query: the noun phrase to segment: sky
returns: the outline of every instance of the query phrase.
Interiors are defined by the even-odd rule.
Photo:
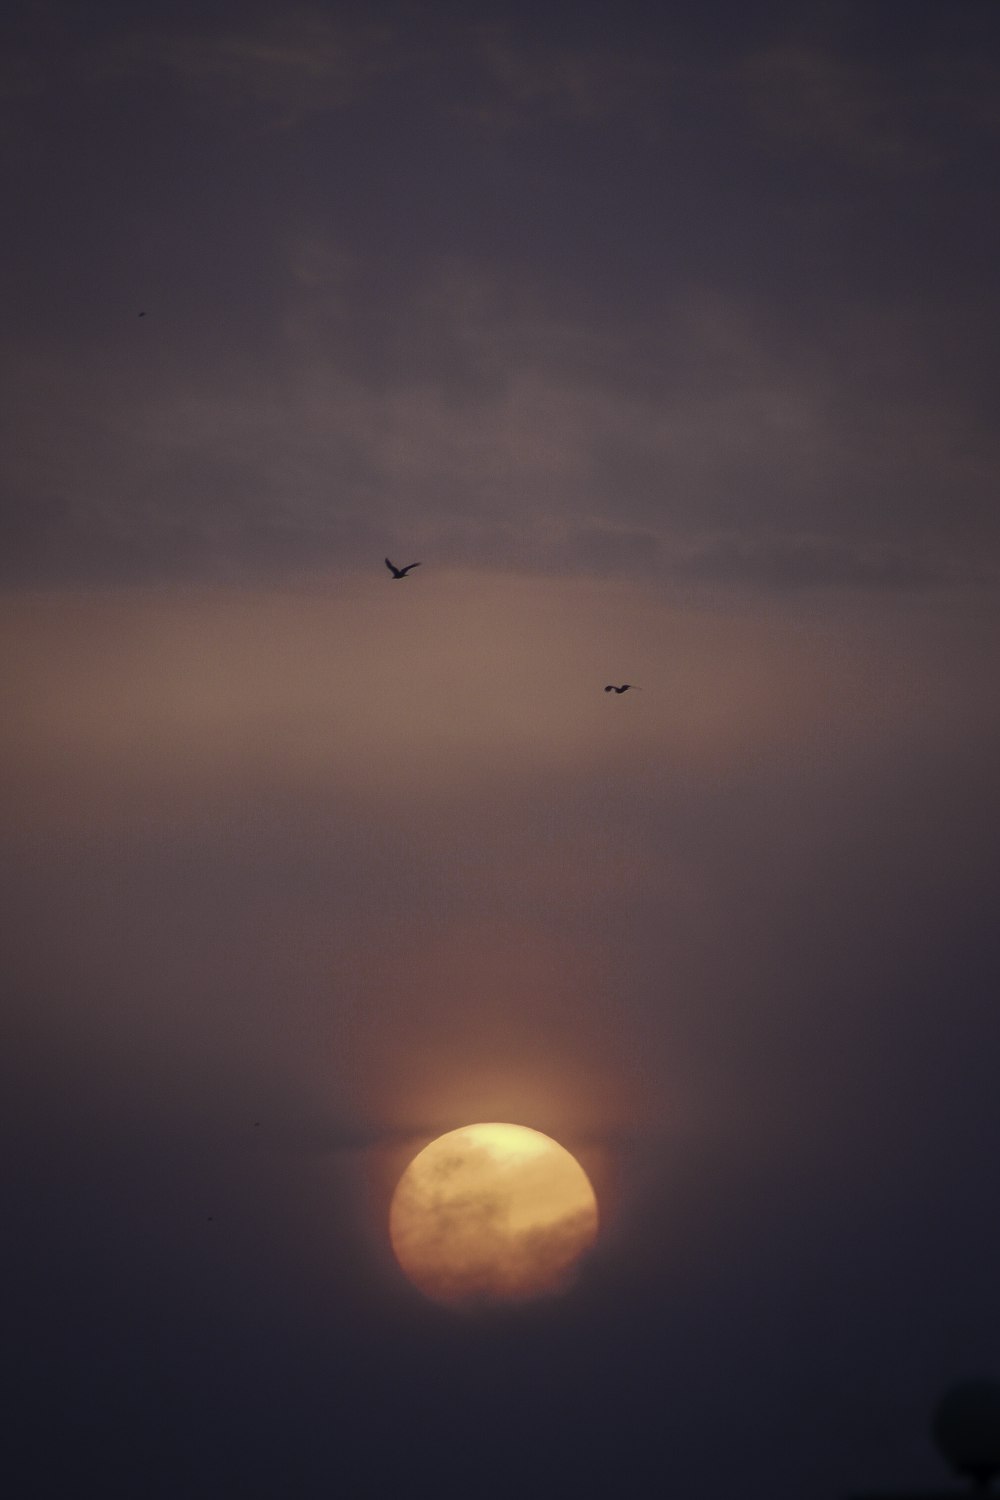
[[[946,1480],[928,1433],[933,1404],[956,1379],[1000,1372],[997,890],[1000,886],[998,514],[1000,12],[992,0],[660,5],[94,3],[13,4],[0,51],[4,196],[0,563],[5,1136],[10,1437],[0,1460],[23,1497],[509,1496],[829,1497]],[[404,1165],[434,1135],[485,1119],[546,1131],[581,1159],[598,1192],[602,1234],[570,1292],[529,1305],[463,1316],[422,1301],[391,1258],[387,1205]],[[394,583],[382,558],[421,567]]]

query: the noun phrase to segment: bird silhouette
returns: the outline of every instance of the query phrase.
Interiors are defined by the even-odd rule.
[[[629,683],[625,683],[620,685],[609,684],[605,686],[604,690],[606,693],[613,692],[620,695],[631,689],[634,690],[640,690],[637,686]]]
[[[398,569],[386,556],[385,563],[391,573],[394,580],[405,578],[408,573],[411,569],[421,565],[420,563],[413,563]]]

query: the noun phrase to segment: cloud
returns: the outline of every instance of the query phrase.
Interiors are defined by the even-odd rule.
[[[492,130],[505,131],[534,128],[544,121],[553,119],[593,127],[616,117],[649,130],[656,114],[648,105],[649,91],[661,88],[670,73],[661,60],[647,53],[539,42],[537,37],[529,45],[511,27],[496,22],[473,27],[464,42],[472,78],[482,76],[474,96],[458,107],[461,114]]]
[[[14,347],[19,376],[4,419],[9,427],[5,565],[8,580],[262,577],[325,567],[362,568],[400,544],[443,565],[650,577],[657,570],[718,585],[916,587],[988,577],[997,543],[990,477],[997,435],[960,389],[938,392],[932,372],[958,336],[936,309],[913,318],[856,307],[839,329],[810,342],[790,341],[779,317],[733,299],[696,291],[650,310],[643,330],[554,309],[539,286],[453,260],[429,264],[405,287],[380,288],[358,256],[315,236],[290,239],[275,335],[283,352],[269,371],[229,355],[208,360],[198,371],[144,364],[134,344],[86,355]],[[57,419],[60,442],[45,439]]]
[[[862,57],[843,42],[824,40],[777,41],[743,56],[734,73],[751,116],[769,133],[775,146],[794,157],[828,157],[869,175],[886,178],[940,174],[962,160],[970,140],[989,138],[1000,125],[996,104],[998,72],[988,49],[977,58],[960,47],[948,49],[915,36],[883,58],[872,52]]]
[[[994,586],[1000,576],[996,567],[973,559],[948,556],[939,549],[845,542],[831,537],[752,537],[733,534],[702,539],[689,538],[685,545],[665,557],[664,562],[677,579],[762,586],[769,589],[852,588],[883,590],[979,585],[985,588]]]
[[[939,157],[920,129],[920,119],[900,92],[896,73],[891,77],[871,65],[863,65],[815,46],[784,43],[746,57],[739,68],[753,114],[792,152],[826,152],[850,160],[854,165],[877,171],[921,171],[936,164]]]
[[[231,125],[242,116],[259,128],[290,129],[308,120],[349,109],[382,82],[416,61],[414,51],[400,52],[398,27],[390,20],[376,21],[312,5],[294,6],[276,15],[252,8],[228,20],[223,10],[207,14],[194,26],[164,6],[154,6],[143,26],[116,25],[101,20],[85,35],[75,26],[69,9],[58,3],[32,7],[0,69],[0,104],[14,107],[80,88],[102,92],[132,81],[155,85],[165,79],[180,90],[189,107]]]
[[[296,188],[302,141],[282,138],[222,200],[205,134],[160,91],[146,146],[158,153],[139,238],[129,232],[115,180],[135,181],[128,152],[84,191],[88,151],[120,151],[121,140],[85,136],[92,108],[70,89],[61,104],[82,126],[78,160],[71,150],[11,273],[35,288],[5,355],[5,581],[280,577],[314,569],[356,570],[406,542],[445,566],[696,579],[716,585],[936,584],[988,573],[998,548],[993,479],[1000,453],[987,391],[995,384],[989,275],[962,275],[961,257],[977,257],[976,206],[955,180],[948,209],[901,247],[897,215],[872,238],[836,226],[859,209],[854,175],[843,206],[825,179],[802,195],[774,165],[771,135],[741,130],[734,170],[771,172],[761,198],[739,196],[723,173],[719,195],[697,196],[727,155],[734,109],[794,106],[811,123],[788,128],[860,152],[878,65],[813,42],[744,50],[740,85],[721,116],[722,65],[687,49],[683,107],[708,112],[714,127],[691,137],[630,141],[625,178],[620,135],[579,200],[562,205],[562,166],[544,154],[522,171],[518,147],[441,127],[469,75],[488,75],[525,113],[611,111],[620,93],[659,99],[655,78],[602,79],[595,48],[526,38],[514,28],[438,25],[417,49],[345,13],[299,10],[184,30],[165,23],[131,40],[104,34],[97,53],[124,47],[121,78],[159,76],[279,121],[286,110],[364,109],[362,95],[398,66],[442,85],[405,96],[436,144],[432,154],[392,132],[371,142],[374,166],[354,181],[346,135],[328,119],[315,138],[343,155],[335,199]],[[82,219],[81,248],[64,277],[37,255],[69,202]],[[937,86],[956,107],[963,72],[951,58]],[[174,185],[163,172],[179,150],[186,162]],[[438,150],[458,188],[442,193]],[[968,114],[953,145],[975,144]],[[384,98],[369,117],[396,119]],[[152,284],[157,301],[137,325]],[[127,226],[105,246],[108,223]],[[721,233],[732,211],[740,232]]]
[[[143,28],[114,42],[93,67],[111,74],[163,70],[186,89],[201,107],[215,113],[250,108],[261,110],[270,126],[289,128],[312,116],[347,109],[380,81],[398,70],[401,64],[395,45],[395,30],[390,24],[353,20],[311,7],[301,7],[229,27],[205,27],[195,31]]]
[[[129,361],[104,358],[93,382],[79,380],[79,360],[24,361],[11,408],[4,562],[8,581],[264,577],[315,569],[367,567],[401,544],[441,565],[651,577],[657,571],[719,585],[917,587],[989,577],[997,541],[988,478],[996,438],[959,404],[934,407],[902,367],[913,330],[899,335],[884,317],[859,319],[833,353],[782,348],[775,330],[735,312],[699,313],[697,301],[658,314],[670,357],[650,366],[647,382],[616,382],[628,336],[540,317],[501,290],[444,274],[396,328],[397,357],[378,381],[350,353],[367,325],[352,309],[355,269],[312,248],[297,251],[284,325],[292,357],[275,380],[224,365],[178,381],[134,383]],[[874,392],[888,384],[892,396],[873,408],[863,372],[867,361]],[[60,443],[43,440],[56,412],[62,414]],[[332,330],[342,357],[328,353]]]

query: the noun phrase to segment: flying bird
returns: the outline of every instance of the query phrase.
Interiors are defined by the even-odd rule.
[[[390,571],[394,580],[405,578],[410,570],[421,565],[419,562],[410,564],[398,569],[386,556],[385,563]]]
[[[606,693],[613,692],[620,695],[631,689],[634,690],[640,690],[637,686],[629,683],[625,683],[620,685],[609,684],[605,686],[604,690]]]

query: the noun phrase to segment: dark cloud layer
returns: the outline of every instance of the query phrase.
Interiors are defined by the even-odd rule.
[[[496,7],[474,20],[460,7],[16,6],[0,82],[6,191],[2,537],[5,1041],[13,1436],[1,1462],[19,1495],[133,1497],[642,1494],[801,1496],[941,1480],[926,1417],[944,1384],[998,1366],[995,1065],[998,855],[996,277],[997,12],[969,4]],[[511,1119],[550,1133],[579,1155],[598,1190],[603,1236],[576,1289],[551,1303],[458,1320],[418,1301],[391,1262],[385,1216],[398,1173],[431,1135],[480,1119]],[[394,584],[385,553],[424,566]]]
[[[347,564],[400,526],[463,563],[500,551],[506,526],[518,528],[521,566],[546,565],[546,532],[614,526],[700,543],[718,529],[735,533],[737,558],[772,531],[838,548],[927,546],[973,561],[996,557],[993,323],[997,219],[989,164],[996,151],[996,56],[987,11],[967,4],[948,18],[890,5],[876,21],[853,9],[775,7],[707,28],[638,16],[611,29],[585,13],[539,21],[511,10],[483,23],[391,7],[376,17],[335,7],[269,11],[99,8],[86,27],[58,8],[27,8],[10,64],[8,173],[19,210],[5,248],[13,301],[7,364],[9,579],[90,578],[99,562],[107,579],[290,567],[307,555]]]

